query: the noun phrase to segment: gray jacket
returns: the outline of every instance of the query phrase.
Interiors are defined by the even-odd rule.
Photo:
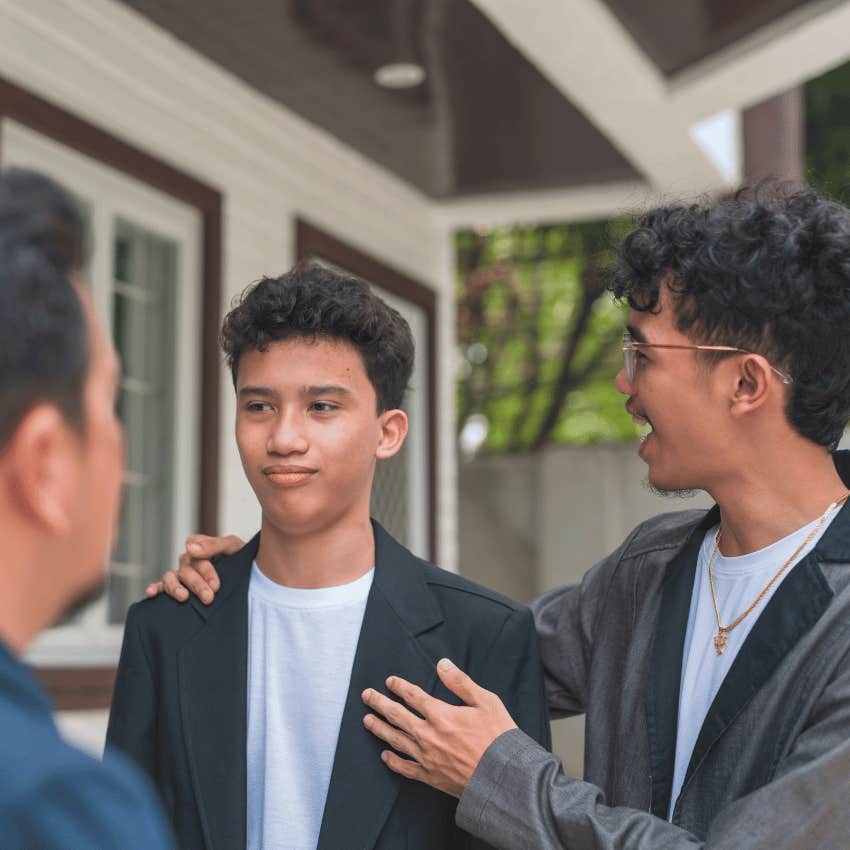
[[[715,850],[847,850],[850,846],[850,504],[845,505],[812,552],[790,571],[754,625],[706,715],[671,822],[667,822],[673,773],[683,646],[699,547],[706,530],[719,521],[718,509],[660,515],[638,527],[616,552],[595,566],[579,584],[551,591],[533,605],[547,680],[547,695],[553,717],[586,713],[585,782],[565,776],[558,760],[518,730],[504,734],[489,748],[460,800],[457,824],[500,849],[565,848],[572,850],[662,850],[666,848],[711,848]]]

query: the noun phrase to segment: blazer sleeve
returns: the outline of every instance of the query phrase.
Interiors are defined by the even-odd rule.
[[[585,711],[588,674],[592,658],[595,627],[610,587],[621,561],[631,542],[642,527],[638,525],[617,550],[589,570],[580,582],[553,589],[531,603],[530,607],[533,614],[538,637],[544,676],[545,693],[550,715],[553,719],[580,714]]]
[[[601,790],[594,785],[566,776],[558,759],[518,729],[503,734],[488,749],[462,795],[456,814],[458,826],[500,850],[522,847],[531,850],[557,850],[564,847],[585,850],[810,850],[846,850],[850,833],[847,779],[850,774],[850,655],[824,692],[810,722],[777,765],[773,780],[725,807],[715,818],[704,841],[683,828],[644,811],[607,805]]]
[[[122,647],[116,677],[107,732],[105,760],[109,758],[109,749],[114,748],[126,754],[155,781],[156,777],[156,727],[157,697],[152,665],[145,644],[143,627],[139,620],[139,606],[146,603],[140,601],[129,608],[126,621]]]

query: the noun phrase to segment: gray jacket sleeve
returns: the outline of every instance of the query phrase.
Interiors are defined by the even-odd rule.
[[[557,588],[546,593],[530,604],[538,634],[540,653],[544,674],[544,682],[550,717],[554,719],[584,713],[594,628],[599,611],[603,610],[605,600],[624,553],[641,527],[639,525],[619,548],[588,571],[579,583]]]
[[[591,784],[565,776],[558,758],[547,752],[517,729],[503,734],[486,752],[464,793],[457,810],[457,825],[502,850],[698,850],[846,850],[850,841],[850,812],[848,782],[850,775],[850,738],[823,752],[814,760],[800,763],[760,789],[728,806],[716,819],[704,843],[680,827],[642,811],[606,806],[601,791]],[[789,762],[800,761],[791,755]]]

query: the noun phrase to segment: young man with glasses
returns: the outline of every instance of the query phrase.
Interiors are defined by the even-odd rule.
[[[373,712],[363,722],[391,747],[382,755],[390,769],[458,796],[458,824],[497,847],[645,850],[664,848],[844,850],[850,845],[850,510],[847,504],[850,462],[836,449],[850,415],[850,211],[806,189],[794,192],[764,185],[710,207],[665,206],[650,211],[621,245],[611,289],[631,305],[623,368],[615,379],[633,419],[649,429],[639,448],[651,485],[665,491],[704,489],[717,501],[714,509],[663,514],[638,526],[615,552],[591,569],[579,584],[550,591],[533,605],[553,716],[586,714],[585,779],[567,777],[558,761],[518,730],[500,701],[446,659],[437,664],[441,681],[467,704],[447,706],[399,677],[374,683],[362,696]],[[182,576],[198,584],[198,571],[183,567]],[[400,702],[383,696],[384,685]]]

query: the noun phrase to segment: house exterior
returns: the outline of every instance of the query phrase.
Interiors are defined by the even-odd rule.
[[[379,472],[374,512],[415,551],[451,570],[458,569],[454,393],[454,229],[461,227],[601,217],[644,204],[658,193],[725,192],[747,173],[747,127],[769,134],[793,110],[795,85],[850,56],[850,2],[790,2],[638,4],[620,0],[538,0],[533,6],[512,0],[369,0],[356,11],[335,0],[241,4],[147,0],[0,0],[0,165],[33,166],[58,178],[79,198],[92,242],[86,277],[125,364],[120,406],[129,437],[124,511],[107,594],[101,601],[39,638],[30,654],[74,734],[95,742],[102,733],[127,605],[177,557],[187,533],[253,533],[260,519],[233,441],[234,396],[217,344],[219,322],[234,297],[263,274],[275,275],[310,256],[364,277],[410,320],[419,355],[407,405],[414,425],[405,455]],[[400,63],[424,66],[427,80],[402,95],[373,87],[374,67]],[[658,39],[659,19],[676,31]],[[759,162],[775,154],[768,143]]]

